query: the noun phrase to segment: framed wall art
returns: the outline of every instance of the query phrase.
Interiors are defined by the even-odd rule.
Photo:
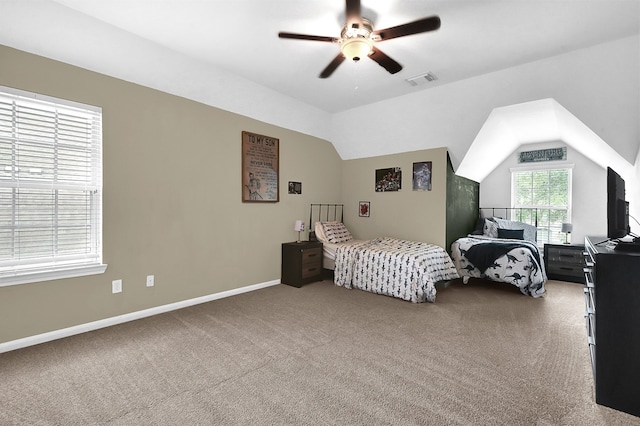
[[[413,191],[431,191],[432,187],[431,179],[432,173],[432,164],[431,160],[426,162],[419,162],[413,163]]]
[[[375,192],[401,191],[402,182],[402,172],[400,167],[392,167],[394,168],[377,169],[375,172]]]
[[[242,202],[279,202],[279,139],[244,131],[242,133]]]
[[[359,217],[370,217],[370,202],[366,201],[360,201],[359,204]]]
[[[288,186],[288,193],[291,194],[302,194],[302,184],[301,182],[297,182],[289,181]]]

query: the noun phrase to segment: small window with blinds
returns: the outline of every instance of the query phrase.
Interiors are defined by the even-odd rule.
[[[100,108],[40,95],[0,86],[0,286],[101,273],[107,268],[102,263],[102,113]]]
[[[537,241],[540,246],[547,243],[556,244],[564,243],[566,236],[561,232],[563,223],[570,222],[571,216],[572,182],[572,171],[571,166],[556,166],[552,168],[539,167],[524,169],[512,169],[512,204],[518,216],[511,219],[537,226]]]

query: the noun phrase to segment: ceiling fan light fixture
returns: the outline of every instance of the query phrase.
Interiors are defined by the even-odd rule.
[[[354,37],[346,40],[342,43],[341,50],[343,54],[347,59],[352,60],[356,62],[370,54],[372,50],[372,43],[369,39],[362,37]]]
[[[330,76],[346,58],[356,62],[367,56],[391,74],[395,74],[403,69],[402,65],[373,45],[386,40],[438,30],[441,23],[439,16],[426,17],[414,21],[380,30],[374,30],[372,22],[361,15],[361,0],[346,0],[345,12],[346,22],[341,31],[340,38],[283,32],[277,33],[280,38],[307,40],[340,44],[340,51],[318,76],[325,79]]]

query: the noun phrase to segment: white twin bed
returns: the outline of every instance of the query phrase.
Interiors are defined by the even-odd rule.
[[[336,285],[348,288],[354,288],[398,298],[415,303],[434,302],[436,295],[436,283],[459,278],[454,264],[446,251],[439,246],[422,242],[410,241],[386,237],[364,240],[355,240],[341,221],[317,221],[314,226],[315,236],[323,245],[323,267],[334,271],[334,281]]]

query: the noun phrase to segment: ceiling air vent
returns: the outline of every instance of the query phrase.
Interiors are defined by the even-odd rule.
[[[431,72],[427,72],[427,73],[422,74],[406,79],[407,82],[412,86],[416,86],[436,80],[437,80],[437,76]]]

